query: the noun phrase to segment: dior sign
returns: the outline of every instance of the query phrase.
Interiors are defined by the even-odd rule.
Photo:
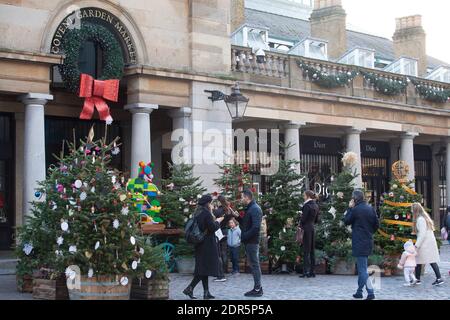
[[[98,8],[79,8],[75,6],[68,7],[68,14],[58,26],[53,37],[51,44],[51,53],[56,54],[63,54],[62,41],[68,30],[79,29],[81,26],[82,22],[88,22],[94,24],[100,24],[104,26],[113,33],[120,42],[126,54],[126,61],[131,64],[136,63],[136,47],[130,33],[123,23],[115,16],[108,11]]]

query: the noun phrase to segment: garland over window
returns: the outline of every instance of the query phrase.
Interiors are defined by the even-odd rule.
[[[81,73],[78,66],[80,50],[86,41],[90,40],[97,44],[101,47],[103,54],[103,69],[99,80],[114,79],[121,79],[124,67],[124,62],[121,48],[117,40],[111,32],[106,28],[100,25],[96,25],[88,23],[82,23],[81,28],[69,30],[62,42],[62,47],[65,55],[64,64],[59,66],[59,69],[66,88],[73,92],[77,92],[79,88],[80,75]]]
[[[410,78],[410,80],[414,85],[417,92],[422,98],[428,101],[438,103],[445,103],[449,101],[450,97],[450,91],[449,89],[437,88],[426,85],[421,84],[420,82],[412,78]]]
[[[299,59],[298,63],[299,67],[303,70],[303,75],[305,78],[307,77],[314,83],[321,87],[328,88],[334,88],[348,86],[358,74],[356,71],[340,72],[334,75],[321,70],[323,65],[320,65],[320,69],[317,69],[308,65]]]
[[[388,79],[380,76],[374,73],[372,73],[361,71],[361,73],[366,81],[367,81],[374,87],[376,91],[382,94],[389,96],[394,96],[399,95],[405,93],[407,88],[408,84],[406,77],[402,80],[398,80]]]

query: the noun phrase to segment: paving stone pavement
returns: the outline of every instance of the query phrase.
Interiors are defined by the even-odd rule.
[[[356,288],[357,276],[350,276],[320,275],[313,279],[301,279],[296,275],[264,275],[262,280],[265,294],[260,300],[350,300]],[[382,300],[450,300],[450,245],[444,245],[441,250],[441,260],[440,267],[445,283],[439,287],[434,287],[430,284],[435,280],[433,271],[428,267],[422,280],[422,285],[413,287],[403,287],[404,280],[402,276],[381,278],[380,289],[376,290],[377,299]],[[229,277],[228,281],[221,283],[210,282],[210,290],[219,300],[245,300],[243,293],[251,289],[253,284],[252,275],[242,274],[237,276]],[[25,300],[32,299],[30,294],[21,294],[16,291],[15,275],[0,275],[0,300]],[[189,283],[192,277],[188,275],[171,274],[170,299],[179,300],[185,300],[186,296],[182,295],[182,291]],[[195,293],[200,299],[203,293],[200,283],[196,289]]]

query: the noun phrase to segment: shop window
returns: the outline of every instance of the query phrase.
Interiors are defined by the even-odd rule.
[[[103,52],[100,46],[92,41],[86,41],[80,48],[79,60],[78,64],[81,73],[85,73],[90,75],[95,78],[101,78],[101,71],[103,68]]]

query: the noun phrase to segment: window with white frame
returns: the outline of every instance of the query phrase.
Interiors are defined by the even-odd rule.
[[[404,57],[402,57],[392,63],[385,68],[384,71],[401,74],[406,75],[414,76],[418,76],[418,61],[415,59]]]
[[[433,70],[427,77],[427,79],[437,81],[443,82],[450,83],[450,67],[448,66],[439,66],[439,67]]]
[[[290,49],[289,54],[302,56],[310,58],[318,59],[323,60],[328,60],[327,41],[322,40],[308,37],[303,40]]]
[[[356,47],[344,54],[337,62],[346,64],[359,66],[373,69],[375,65],[375,52],[374,50]]]
[[[293,42],[289,41],[272,38],[269,37],[269,47],[274,50],[280,51],[287,52],[291,49],[294,44]]]
[[[245,24],[231,35],[233,45],[248,47],[252,48],[255,51],[259,49],[266,50],[270,50],[269,45],[269,29],[267,28],[252,27],[252,26]]]

